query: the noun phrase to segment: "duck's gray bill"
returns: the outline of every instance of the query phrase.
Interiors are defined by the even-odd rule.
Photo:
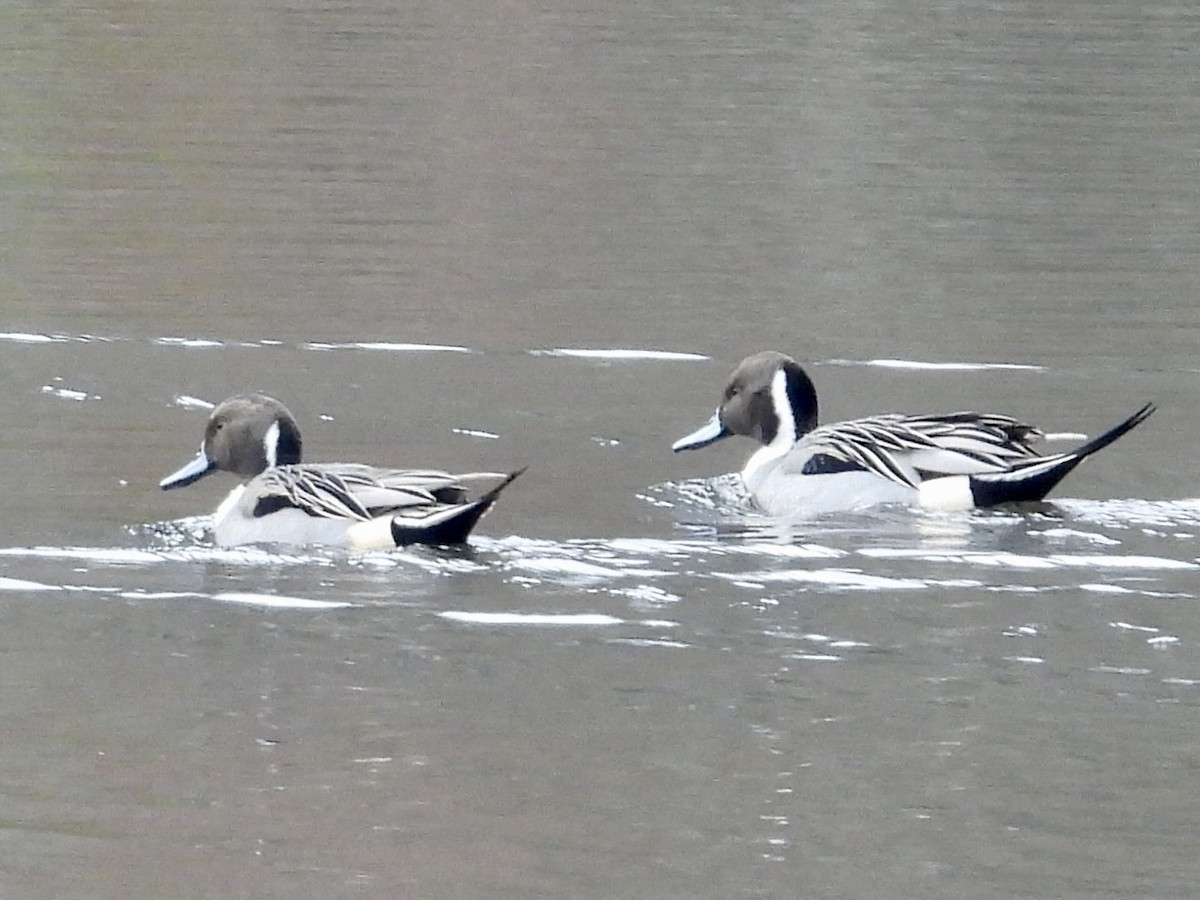
[[[720,410],[718,410],[707,423],[697,430],[675,442],[672,446],[673,451],[677,452],[688,449],[696,449],[706,446],[731,434],[720,421]]]
[[[160,488],[165,490],[188,485],[199,479],[212,469],[212,463],[202,447],[197,455],[185,465],[177,471],[160,481]]]

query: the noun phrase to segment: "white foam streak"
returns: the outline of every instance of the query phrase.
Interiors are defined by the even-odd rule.
[[[630,588],[611,589],[609,593],[615,596],[622,596],[646,606],[658,606],[678,602],[682,599],[677,595],[650,585],[640,585]]]
[[[560,575],[572,577],[595,578],[616,578],[626,574],[622,570],[600,566],[578,560],[568,559],[534,558],[513,561],[508,564],[509,568],[545,574]],[[640,571],[636,574],[645,575],[645,571]]]
[[[629,553],[683,558],[709,553],[723,553],[732,548],[720,546],[712,542],[690,541],[678,541],[644,538],[617,538],[607,542],[606,546],[616,551]]]
[[[209,410],[215,408],[215,404],[205,400],[188,395],[176,395],[174,399],[175,404],[183,408],[189,408]]]
[[[1044,557],[1010,553],[966,552],[953,553],[916,548],[862,548],[857,551],[859,555],[873,558],[896,559],[913,559],[926,562],[963,564],[1010,568],[1047,569],[1062,567],[1087,567],[1107,569],[1151,569],[1182,570],[1199,569],[1200,565],[1190,562],[1160,557],[1129,555],[1131,556],[1083,554],[1054,554]]]
[[[1164,649],[1179,643],[1180,639],[1175,636],[1161,635],[1147,639],[1147,644],[1158,649]]]
[[[728,548],[734,552],[753,555],[791,559],[832,559],[846,557],[849,552],[813,544],[781,544],[751,543],[753,544],[738,545]]]
[[[1055,500],[1055,505],[1064,508],[1077,520],[1114,528],[1122,528],[1152,526],[1165,528],[1194,527],[1200,526],[1200,498],[1158,501],[1131,499],[1101,501],[1061,499]]]
[[[110,565],[143,565],[170,562],[215,562],[236,565],[295,564],[332,564],[332,558],[321,556],[285,555],[251,547],[222,549],[207,547],[177,548],[157,550],[146,550],[134,548],[103,548],[38,546],[0,548],[0,556],[53,559],[78,560]]]
[[[165,591],[145,591],[139,589],[122,591],[117,595],[124,599],[139,600],[167,600],[197,598],[205,598],[209,595],[193,592]]]
[[[58,591],[63,589],[61,585],[51,585],[38,582],[6,577],[0,577],[0,590],[19,591]]]
[[[1030,364],[1006,363],[941,362],[935,362],[884,358],[868,360],[863,364],[867,366],[900,369],[942,371],[1014,370],[1031,371],[1044,371],[1044,367]]]
[[[314,610],[327,610],[349,608],[356,605],[348,602],[323,601],[305,598],[277,595],[240,592],[223,592],[212,595],[212,599],[222,602],[268,608]]]
[[[1031,530],[1029,534],[1040,535],[1044,537],[1064,540],[1080,540],[1090,543],[1106,546],[1118,546],[1122,543],[1118,540],[1101,534],[1063,527],[1040,530]]]
[[[694,353],[658,350],[645,350],[614,348],[557,348],[553,349],[529,351],[531,355],[538,356],[614,360],[698,361],[710,359],[706,356]]]
[[[0,556],[43,558],[77,560],[116,564],[144,564],[161,562],[164,557],[159,553],[143,550],[123,548],[79,548],[38,546],[40,547],[16,547],[0,548]]]
[[[304,349],[325,351],[334,350],[360,350],[402,352],[438,352],[471,353],[470,349],[464,346],[421,343],[366,341],[356,341],[352,342],[308,342],[302,345]]]
[[[63,387],[55,387],[51,385],[43,385],[41,389],[43,394],[49,394],[64,399],[76,401],[82,401],[90,399],[101,399],[96,395],[89,395],[86,391],[82,391]]]
[[[187,338],[179,337],[161,337],[154,340],[154,343],[163,346],[177,346],[187,348],[206,348],[221,347],[225,345],[222,341],[210,339]]]
[[[65,342],[68,340],[65,336],[34,333],[12,332],[0,332],[0,340],[18,343],[56,343]]]
[[[625,624],[625,620],[605,614],[535,614],[504,612],[445,611],[438,613],[439,617],[452,621],[468,624],[495,625],[579,626],[609,626]]]
[[[54,585],[0,576],[0,591],[74,591],[113,594],[124,599],[149,601],[187,599],[205,599],[229,603],[267,608],[310,610],[327,610],[355,607],[354,603],[316,600],[297,597],[247,592],[223,592],[211,595],[196,592],[128,590],[117,588],[76,585]]]
[[[880,590],[917,590],[928,586],[924,580],[886,577],[866,574],[858,571],[839,569],[820,569],[816,570],[792,570],[745,573],[730,573],[714,572],[714,576],[754,588],[761,584],[777,582],[806,582],[846,588]]]
[[[1187,570],[1200,569],[1200,565],[1194,563],[1160,557],[1144,556],[1061,555],[1049,556],[1051,562],[1070,567],[1091,567],[1109,569],[1154,569]]]
[[[1114,621],[1109,623],[1111,627],[1121,630],[1134,631],[1155,634],[1159,632],[1159,628],[1151,626],[1143,626],[1121,621]]]
[[[688,649],[691,645],[685,642],[662,639],[636,638],[613,638],[608,643],[624,644],[640,648],[658,648],[681,649]]]

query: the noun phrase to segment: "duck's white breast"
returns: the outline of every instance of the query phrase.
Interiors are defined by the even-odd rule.
[[[219,546],[227,547],[251,544],[323,545],[333,547],[344,547],[350,545],[349,528],[357,523],[343,519],[311,516],[295,508],[284,508],[263,516],[255,517],[252,510],[257,496],[246,493],[247,485],[240,485],[229,494],[214,513],[213,522],[215,540]]]
[[[815,475],[802,475],[780,466],[758,467],[745,482],[759,508],[770,515],[814,515],[859,510],[886,504],[913,504],[917,499],[917,492],[911,488],[864,471],[854,471]]]

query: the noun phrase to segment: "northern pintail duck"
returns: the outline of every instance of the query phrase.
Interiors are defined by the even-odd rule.
[[[442,471],[382,469],[360,464],[301,464],[301,435],[293,415],[278,401],[262,394],[244,394],[225,400],[211,412],[198,455],[159,483],[164,490],[188,485],[212,471],[225,470],[249,480],[231,492],[214,514],[215,539],[221,547],[252,543],[321,544],[361,551],[414,543],[461,544],[503,489],[522,472],[452,475]],[[469,499],[468,483],[496,482],[475,499]]]
[[[705,446],[732,434],[749,436],[763,445],[749,460],[740,475],[759,508],[770,515],[843,511],[896,502],[943,511],[982,508],[1010,502],[1039,501],[1084,459],[1102,449],[1144,421],[1156,408],[1150,403],[1102,435],[1068,452],[1042,456],[1030,444],[1045,435],[1038,429],[1003,415],[963,412],[940,415],[883,415],[819,426],[817,395],[812,381],[796,361],[780,352],[764,351],[742,360],[730,377],[720,406],[707,424],[672,445],[676,452]]]

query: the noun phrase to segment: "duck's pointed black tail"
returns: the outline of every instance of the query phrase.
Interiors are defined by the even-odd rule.
[[[1038,501],[1043,499],[1061,480],[1086,458],[1111,444],[1147,419],[1157,409],[1153,403],[1148,403],[1130,417],[1101,435],[1072,451],[1022,462],[1002,472],[969,476],[969,483],[976,507],[983,508],[1005,503]]]
[[[525,471],[524,467],[511,473],[477,499],[465,504],[448,506],[431,513],[422,519],[416,519],[394,516],[391,522],[392,536],[397,546],[416,543],[444,545],[464,543],[476,524],[491,507],[501,492],[505,488]]]

